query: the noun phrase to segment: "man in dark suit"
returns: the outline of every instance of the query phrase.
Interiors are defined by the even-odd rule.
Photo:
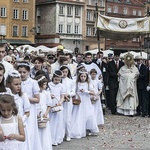
[[[147,93],[146,91],[147,83],[147,69],[146,65],[143,64],[143,61],[141,56],[137,56],[136,58],[135,56],[135,59],[137,63],[137,67],[139,71],[140,75],[139,73],[139,77],[137,81],[137,89],[139,101],[139,104],[137,108],[137,115],[142,115],[144,118],[147,112],[147,95],[146,97]]]
[[[118,73],[119,69],[125,64],[123,62],[119,60],[119,52],[114,52],[114,59],[108,63],[108,70],[109,78],[108,83],[109,87],[110,101],[110,106],[111,112],[112,114],[116,114],[116,98],[118,90],[119,85],[118,78]]]

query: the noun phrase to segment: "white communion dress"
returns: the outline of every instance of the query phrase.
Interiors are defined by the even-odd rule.
[[[0,125],[4,133],[4,136],[8,137],[7,136],[13,133],[18,134],[19,134],[18,127],[18,120],[17,116],[13,116],[13,114],[11,117],[7,119],[2,117],[0,117]],[[24,150],[23,145],[24,142],[19,141],[15,140],[10,140],[6,139],[6,140],[0,142],[0,150]]]

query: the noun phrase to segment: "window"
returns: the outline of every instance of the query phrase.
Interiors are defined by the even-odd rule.
[[[59,33],[63,33],[63,25],[61,24],[59,24]]]
[[[59,8],[59,14],[62,15],[64,14],[64,6],[60,5]]]
[[[87,36],[91,36],[91,27],[88,27],[87,25],[87,29],[86,34]]]
[[[4,24],[0,24],[0,34],[2,35],[6,35],[6,25]]]
[[[142,16],[142,13],[140,9],[138,12],[138,16]]]
[[[19,0],[12,0],[15,2],[19,2]]]
[[[133,10],[133,15],[136,15],[136,10]]]
[[[28,0],[23,0],[23,3],[28,3]]]
[[[123,14],[127,14],[128,13],[127,8],[123,8]]]
[[[79,7],[75,7],[75,16],[80,16],[80,8]]]
[[[18,26],[13,26],[13,36],[18,36]]]
[[[91,5],[91,0],[88,0],[88,5]]]
[[[97,28],[93,27],[93,36],[97,35],[96,34],[96,32]]]
[[[5,7],[1,7],[0,17],[1,16],[2,17],[6,17],[6,8]]]
[[[107,10],[108,13],[111,13],[111,7],[108,7]]]
[[[72,6],[67,6],[67,15],[70,16],[72,15]]]
[[[104,7],[105,3],[104,4],[104,0],[101,0],[100,2],[100,6],[103,7]]]
[[[71,33],[71,25],[67,25],[67,33]]]
[[[77,25],[75,25],[74,33],[77,34],[79,34],[79,26]]]
[[[115,6],[114,9],[114,13],[118,13],[118,7]]]
[[[13,19],[19,19],[19,10],[18,9],[14,9],[13,12]]]
[[[90,21],[91,19],[91,12],[89,11],[87,11],[87,21]]]
[[[28,11],[27,10],[23,10],[22,15],[22,19],[24,20],[28,20]]]
[[[37,34],[40,34],[41,32],[41,27],[39,25],[36,29]]]
[[[23,37],[27,37],[27,26],[23,26],[22,29],[22,35]]]

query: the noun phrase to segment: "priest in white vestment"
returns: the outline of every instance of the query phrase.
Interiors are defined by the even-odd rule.
[[[132,55],[129,52],[125,57],[125,65],[122,67],[120,69],[118,73],[119,79],[119,87],[116,100],[117,102],[117,112],[120,114],[131,116],[135,115],[136,113],[136,109],[138,105],[138,98],[136,82],[139,74],[139,72],[137,68],[134,64],[134,60]]]

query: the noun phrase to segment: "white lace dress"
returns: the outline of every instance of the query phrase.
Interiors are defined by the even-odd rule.
[[[13,133],[18,134],[19,134],[18,127],[18,121],[17,116],[13,116],[11,117],[7,119],[6,119],[2,117],[0,117],[0,125],[4,133],[4,136],[7,136]],[[0,144],[0,150],[24,150],[23,145],[24,142],[22,142],[15,140],[10,140],[6,139],[5,141],[1,141]]]

